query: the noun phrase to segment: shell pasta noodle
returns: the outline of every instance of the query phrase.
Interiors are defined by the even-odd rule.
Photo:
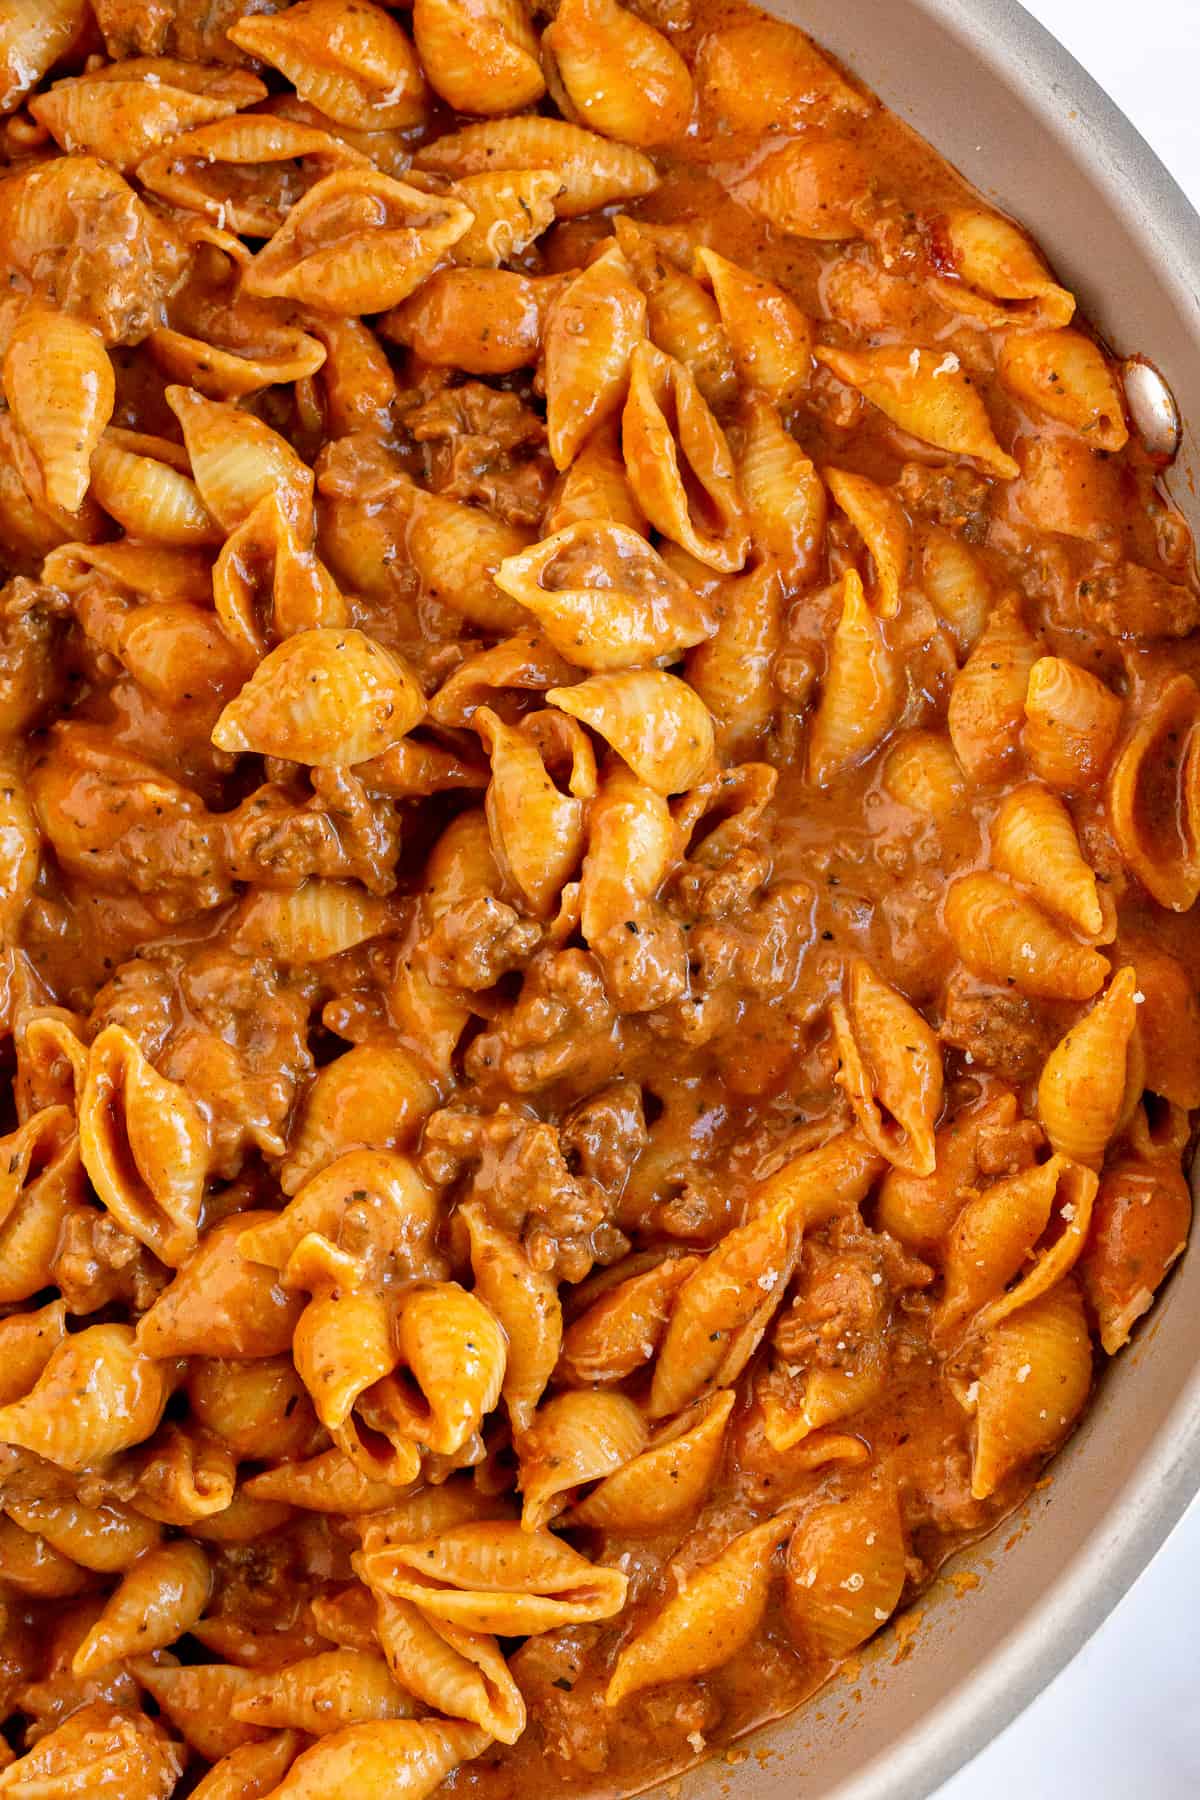
[[[1125,403],[1122,368],[1039,247],[796,27],[735,1],[10,0],[0,26],[0,1800],[426,1800],[625,1800],[805,1702],[1032,1492],[1187,1250],[1200,1047],[1200,603],[1189,532]]]

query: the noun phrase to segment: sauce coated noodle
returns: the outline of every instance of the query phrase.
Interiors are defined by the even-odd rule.
[[[563,0],[548,20],[516,0],[416,0],[411,19],[366,0],[281,4],[44,0],[0,21],[0,382],[0,1008],[8,1099],[0,1166],[0,1796],[120,1790],[125,1799],[332,1796],[630,1792],[797,1704],[1026,1494],[1185,1246],[1192,1210],[1182,1167],[1199,1098],[1200,636],[1190,538],[1128,422],[1118,368],[1036,246],[792,26],[734,5]]]

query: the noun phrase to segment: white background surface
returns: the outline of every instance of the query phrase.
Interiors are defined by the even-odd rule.
[[[1200,1800],[1200,1508],[1198,1501],[1149,1569],[1074,1662],[1008,1731],[940,1792],[937,1800]],[[1071,51],[1130,117],[1196,204],[1200,207],[1200,0],[1023,0],[1026,7]]]

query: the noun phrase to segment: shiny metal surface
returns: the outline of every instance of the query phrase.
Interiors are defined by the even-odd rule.
[[[1106,1370],[1086,1423],[1052,1467],[1051,1479],[1006,1528],[949,1567],[976,1574],[980,1585],[960,1598],[945,1578],[922,1600],[905,1655],[893,1630],[871,1649],[853,1681],[841,1676],[803,1710],[744,1741],[745,1760],[709,1762],[683,1779],[681,1800],[925,1800],[1040,1692],[1094,1631],[1155,1553],[1200,1486],[1200,1251],[1193,1245],[1131,1346]],[[1200,439],[1200,218],[1135,129],[1071,57],[1013,0],[764,0],[836,52],[995,202],[1028,225],[1118,354],[1145,352],[1173,395],[1183,421],[1180,455],[1167,485],[1200,535]],[[1173,431],[1170,409],[1146,376],[1134,376],[1139,430]]]
[[[1126,359],[1121,370],[1126,400],[1133,426],[1149,454],[1169,462],[1178,454],[1183,426],[1171,388],[1156,367],[1144,357],[1136,355]]]

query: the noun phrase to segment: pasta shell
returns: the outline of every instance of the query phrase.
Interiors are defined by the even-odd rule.
[[[526,1532],[519,1524],[500,1521],[455,1526],[430,1540],[365,1549],[355,1561],[368,1585],[416,1604],[428,1618],[502,1636],[531,1634],[613,1617],[623,1609],[628,1579],[619,1569],[594,1564],[547,1531]]]
[[[0,20],[0,112],[7,114],[15,110],[25,95],[39,83],[71,48],[90,22],[89,10],[84,0],[11,0]]]
[[[411,1718],[416,1710],[414,1698],[396,1684],[384,1659],[380,1654],[348,1648],[324,1652],[253,1678],[230,1706],[234,1718],[241,1722],[276,1729],[296,1729],[320,1737],[370,1723]]]
[[[882,1484],[861,1490],[846,1501],[818,1507],[796,1531],[788,1551],[784,1609],[793,1640],[823,1664],[840,1660],[878,1631],[899,1605],[906,1578],[907,1548],[894,1491]]]
[[[86,1077],[87,1051],[76,1032],[84,1028],[76,1016],[61,1009],[40,1008],[16,1023],[14,1037],[18,1068],[15,1090],[22,1127],[32,1128],[36,1139],[45,1129],[45,1142],[60,1148],[68,1132],[62,1131],[59,1109],[66,1108],[73,1119]],[[0,1180],[0,1220],[12,1209],[13,1195],[6,1183]],[[22,1182],[28,1171],[27,1153],[23,1146],[11,1174]],[[53,1108],[56,1117],[35,1127],[34,1114]],[[7,1157],[0,1156],[0,1164],[14,1161],[11,1147]]]
[[[39,1536],[21,1528],[12,1517],[5,1516],[0,1519],[0,1553],[3,1557],[6,1581],[11,1592],[31,1600],[62,1600],[77,1594],[88,1584],[85,1571]]]
[[[394,372],[372,328],[359,319],[348,319],[326,313],[306,321],[307,328],[324,348],[325,359],[320,368],[325,432],[334,439],[365,429],[385,436],[390,429],[398,389]]]
[[[818,706],[810,726],[807,763],[808,779],[818,786],[827,786],[840,771],[871,756],[894,725],[902,703],[901,679],[895,658],[866,599],[860,576],[850,568],[842,578],[842,609],[830,646],[828,666]]]
[[[498,567],[496,584],[536,616],[545,635],[569,662],[588,669],[622,669],[670,656],[703,640],[713,630],[712,612],[635,530],[606,520],[585,520],[567,527]]]
[[[691,1516],[712,1489],[723,1455],[726,1430],[736,1397],[733,1389],[721,1389],[659,1430],[643,1453],[603,1480],[571,1513],[569,1523],[612,1532],[657,1532]]]
[[[620,446],[619,424],[615,418],[596,428],[581,446],[569,468],[562,475],[543,520],[543,530],[548,537],[587,519],[611,523],[646,536],[649,525],[632,491]]]
[[[0,1406],[19,1399],[33,1387],[54,1350],[66,1337],[66,1303],[61,1297],[31,1311],[14,1314],[0,1324]],[[38,1530],[37,1525],[23,1525],[24,1529]]]
[[[776,121],[779,129],[789,131],[811,125],[817,117],[833,114],[865,115],[873,109],[870,97],[856,91],[800,29],[785,20],[757,13],[705,33],[696,58],[696,80],[701,93],[703,121],[713,132],[761,141],[764,120]]]
[[[424,69],[435,91],[458,112],[487,115],[517,111],[536,102],[545,91],[536,35],[523,0],[487,0],[476,6],[464,0],[413,0],[413,33]],[[536,158],[530,158],[530,166],[541,166]]]
[[[210,610],[183,603],[162,602],[135,607],[126,614],[110,648],[144,691],[167,708],[180,698],[200,704],[208,718],[245,679],[246,662],[231,645]]]
[[[541,1406],[519,1445],[519,1483],[524,1499],[521,1524],[528,1531],[539,1530],[565,1509],[573,1490],[614,1473],[640,1454],[646,1445],[647,1431],[641,1414],[633,1402],[621,1395],[579,1392],[558,1395]]]
[[[879,1226],[922,1255],[934,1252],[950,1230],[962,1206],[964,1192],[980,1180],[980,1151],[996,1136],[1002,1137],[1018,1121],[1017,1097],[1005,1089],[963,1109],[951,1123],[936,1134],[936,1169],[933,1177],[918,1178],[898,1169],[889,1170],[879,1190],[877,1215]]]
[[[1075,330],[1032,331],[1007,338],[1001,351],[998,368],[1003,382],[1023,402],[1089,438],[1099,448],[1109,452],[1119,451],[1129,442],[1123,400],[1117,380],[1098,345]]]
[[[326,349],[317,338],[299,330],[279,329],[268,343],[249,351],[230,348],[162,326],[150,333],[147,343],[156,363],[173,383],[189,386],[215,400],[230,401],[249,396],[268,386],[308,380],[326,363]]]
[[[287,1351],[303,1303],[280,1286],[275,1272],[252,1262],[241,1253],[238,1240],[253,1222],[262,1223],[276,1215],[243,1213],[206,1231],[186,1265],[137,1322],[137,1347],[154,1356],[202,1355],[225,1358],[264,1357]]]
[[[118,1506],[85,1507],[75,1500],[57,1500],[11,1495],[5,1505],[8,1516],[26,1532],[42,1537],[50,1547],[83,1567],[105,1574],[121,1573],[161,1541],[161,1527],[132,1510]]]
[[[419,1393],[415,1401],[399,1390],[387,1400],[390,1413],[407,1435],[438,1453],[451,1456],[462,1447],[499,1400],[508,1351],[501,1326],[483,1302],[450,1282],[416,1290],[404,1303],[396,1330],[401,1359]]]
[[[169,1265],[176,1268],[194,1250],[208,1160],[207,1139],[202,1118],[186,1089],[160,1075],[143,1055],[134,1039],[120,1026],[110,1025],[94,1040],[89,1052],[85,1082],[78,1109],[82,1161],[102,1202],[118,1223]]]
[[[870,553],[875,585],[874,606],[880,618],[892,618],[899,612],[902,588],[906,579],[910,547],[910,528],[904,509],[892,493],[859,474],[830,467],[824,471],[824,479],[836,503],[855,527]]]
[[[107,344],[138,342],[183,278],[187,255],[175,229],[150,210],[116,171],[95,158],[74,156],[35,161],[6,182],[0,200],[0,238],[5,244],[12,288],[47,295],[70,290],[73,314],[94,327]],[[94,278],[90,283],[80,279],[81,261]],[[104,233],[97,238],[94,220],[105,219]]]
[[[1067,326],[1075,310],[1074,296],[1056,284],[1028,238],[1019,228],[998,214],[955,208],[944,218],[944,236],[957,274],[965,282],[982,293],[1006,302],[1031,302],[1031,306],[1013,311],[1029,311],[1054,326]]]
[[[1171,1156],[1180,1145],[1180,1113],[1192,1107],[1200,1089],[1200,1003],[1184,965],[1176,958],[1139,938],[1121,956],[1135,967],[1140,995],[1136,1043],[1144,1086],[1168,1104],[1156,1108],[1152,1129],[1147,1123],[1146,1138],[1138,1153]],[[1140,1134],[1136,1114],[1129,1128]]]
[[[1082,1410],[1092,1382],[1092,1348],[1079,1290],[1069,1279],[992,1330],[984,1345],[974,1398],[975,1435],[971,1494],[978,1499],[988,1498],[1017,1467],[1047,1455],[1060,1442]]]
[[[783,1296],[797,1259],[802,1221],[790,1199],[786,1198],[727,1234],[679,1290],[668,1328],[657,1357],[647,1413],[654,1420],[676,1413],[709,1390],[735,1381],[758,1345]]]
[[[307,1180],[282,1211],[248,1225],[238,1236],[239,1253],[251,1262],[283,1271],[310,1233],[332,1243],[352,1243],[353,1251],[342,1250],[356,1265],[356,1282],[393,1279],[397,1270],[418,1259],[438,1220],[436,1199],[412,1163],[391,1151],[349,1149]]]
[[[665,144],[681,136],[687,127],[693,104],[692,80],[687,66],[662,32],[612,0],[564,0],[543,37],[544,48],[553,54],[559,78],[573,108],[590,127],[612,138],[644,148]]]
[[[293,1732],[279,1732],[260,1741],[254,1728],[246,1728],[253,1732],[251,1740],[221,1758],[201,1779],[193,1793],[193,1800],[249,1800],[274,1790],[294,1762],[303,1742],[301,1735]]]
[[[372,896],[355,882],[311,879],[288,891],[256,889],[245,898],[230,920],[230,943],[238,953],[252,957],[267,956],[289,968],[327,960],[385,933],[395,924],[395,914],[385,900]]]
[[[555,204],[559,217],[571,218],[649,194],[658,184],[658,175],[650,158],[629,146],[619,145],[585,129],[560,120],[528,115],[517,118],[487,121],[441,137],[420,150],[415,159],[417,167],[458,177],[502,169],[547,168],[558,176],[562,187]]]
[[[20,919],[38,876],[41,857],[41,840],[39,827],[15,759],[0,752],[0,942],[11,943],[16,935]]]
[[[631,278],[622,252],[615,244],[571,280],[550,309],[545,330],[544,361],[548,440],[555,466],[561,470],[569,466],[587,436],[622,407],[629,386],[631,358],[646,329],[646,300]]]
[[[813,1228],[859,1205],[879,1175],[887,1168],[885,1159],[857,1127],[831,1136],[826,1142],[785,1161],[778,1170],[765,1179],[750,1198],[747,1217],[754,1220],[768,1213],[778,1213],[790,1227]]]
[[[225,541],[212,572],[213,608],[229,641],[253,663],[265,656],[273,641],[316,627],[346,627],[350,608],[332,578],[311,550],[302,549],[289,515],[277,494],[271,493]]]
[[[234,1358],[198,1356],[189,1368],[187,1386],[192,1415],[199,1429],[218,1439],[236,1457],[253,1457],[267,1464],[282,1457],[307,1455],[321,1429],[290,1355],[290,1350],[270,1356],[235,1354]],[[253,1342],[253,1325],[263,1317],[263,1294],[272,1294],[277,1284],[273,1271],[253,1270],[258,1295],[249,1310],[252,1330],[224,1336],[242,1351]],[[303,1295],[287,1292],[278,1284],[287,1306],[299,1315],[306,1301]],[[246,1215],[235,1215],[228,1235],[236,1241],[240,1233],[232,1228]],[[263,1498],[261,1505],[278,1508],[281,1503]],[[236,1307],[239,1283],[235,1282],[232,1289]],[[292,1336],[296,1320],[289,1321]],[[185,1324],[191,1327],[195,1314]]]
[[[296,1368],[309,1392],[321,1423],[332,1433],[347,1423],[360,1396],[395,1368],[399,1354],[392,1340],[391,1310],[379,1295],[335,1286],[333,1276],[317,1265],[317,1253],[324,1241],[306,1237],[289,1260],[284,1279],[289,1287],[310,1286],[318,1290],[302,1315],[295,1332],[293,1351]],[[337,1255],[325,1255],[321,1262],[333,1266]]]
[[[244,523],[263,500],[273,493],[293,518],[311,503],[313,475],[286,440],[252,415],[230,404],[212,401],[193,390],[175,385],[166,388],[166,398],[181,426],[190,466],[204,504],[226,534]]]
[[[376,1512],[394,1499],[396,1490],[392,1484],[369,1476],[342,1450],[335,1447],[307,1460],[288,1462],[248,1477],[242,1490],[252,1498],[282,1502],[317,1512],[352,1517]]]
[[[34,305],[22,312],[3,359],[3,385],[14,419],[32,447],[50,505],[74,513],[82,505],[89,486],[91,457],[112,414],[116,385],[110,360],[97,333],[83,322],[50,308]]]
[[[412,129],[358,128],[335,121],[323,111],[286,90],[273,96],[266,102],[264,110],[328,132],[359,154],[385,174],[400,177],[410,169]],[[429,95],[427,87],[423,90],[428,103]]]
[[[954,357],[918,348],[890,346],[855,352],[818,345],[814,356],[842,381],[859,392],[904,431],[941,450],[975,459],[991,474],[1010,480],[1021,474],[1018,463],[997,442],[983,400]]]
[[[537,916],[548,917],[557,904],[563,886],[577,867],[583,848],[586,799],[595,791],[595,764],[585,739],[563,742],[565,768],[557,782],[546,765],[546,751],[553,748],[548,737],[540,742],[527,721],[516,727],[506,726],[491,708],[480,707],[472,720],[489,751],[492,773],[485,803],[493,850],[503,874]],[[551,755],[557,770],[560,759]]]
[[[1089,1167],[1100,1168],[1106,1149],[1126,1110],[1128,1054],[1137,1019],[1137,970],[1127,966],[1114,975],[1107,989],[1082,1019],[1059,1041],[1044,1064],[1038,1084],[1038,1113],[1053,1150]],[[1140,1097],[1141,1082],[1133,1101]]]
[[[730,447],[688,369],[645,341],[635,348],[630,365],[629,391],[622,418],[623,448],[631,486],[651,523],[705,565],[725,574],[741,568],[749,552],[750,540]]]
[[[793,1451],[824,1428],[849,1419],[882,1398],[889,1373],[887,1355],[881,1334],[866,1337],[843,1366],[828,1369],[815,1367],[800,1371],[798,1382],[786,1396],[769,1391],[763,1397],[763,1436],[772,1450],[782,1455]]]
[[[1067,659],[1041,656],[1030,669],[1025,703],[1024,749],[1036,773],[1052,787],[1066,791],[1091,788],[1103,779],[1120,731],[1123,704],[1098,678]]]
[[[403,1148],[413,1140],[436,1101],[436,1090],[414,1055],[397,1045],[378,1043],[355,1046],[322,1067],[308,1091],[290,1136],[287,1155],[279,1174],[284,1193],[294,1195],[304,1182],[350,1151],[367,1146],[376,1154],[371,1165],[377,1177],[386,1173],[403,1182],[409,1178],[410,1164],[382,1153]]]
[[[373,1786],[391,1800],[426,1800],[456,1766],[479,1755],[491,1739],[480,1727],[461,1722],[378,1720],[366,1726],[352,1726],[325,1736],[298,1756],[268,1800],[325,1800],[350,1784],[368,1794]]]
[[[115,1455],[148,1438],[156,1428],[170,1394],[173,1369],[136,1351],[132,1326],[101,1323],[74,1334],[56,1347],[28,1395],[0,1409],[0,1443],[15,1444],[67,1469],[77,1471]]]
[[[495,1227],[482,1204],[475,1202],[460,1207],[458,1215],[467,1227],[476,1292],[498,1320],[507,1338],[507,1357],[501,1390],[516,1437],[528,1431],[537,1405],[556,1366],[562,1339],[562,1310],[554,1280],[533,1267],[518,1241]]]
[[[605,1704],[613,1709],[632,1694],[664,1682],[692,1680],[728,1662],[750,1641],[764,1617],[773,1569],[774,1553],[795,1524],[791,1516],[784,1515],[736,1536],[717,1558],[686,1577],[655,1619],[622,1649],[605,1694]]]
[[[279,14],[256,13],[241,19],[227,31],[231,42],[279,70],[305,101],[338,123],[364,131],[407,129],[423,121],[428,99],[414,48],[395,20],[371,0],[357,0],[349,16],[342,0],[302,0]]]
[[[211,595],[211,558],[201,551],[165,548],[161,545],[124,540],[98,544],[66,544],[46,559],[45,579],[72,595],[83,594],[100,576],[108,577],[112,585],[148,599],[152,596],[164,602],[205,606]]]
[[[1084,1001],[1098,992],[1110,967],[1099,951],[1078,942],[1001,877],[986,872],[960,877],[948,890],[944,904],[945,925],[963,962],[977,975],[1015,986],[1023,994]]]
[[[948,1235],[944,1253],[944,1287],[935,1322],[935,1338],[947,1343],[974,1315],[1006,1290],[1034,1253],[1056,1210],[1073,1219],[1079,1198],[1088,1190],[1094,1192],[1094,1183],[1061,1154],[968,1195]]]
[[[221,529],[208,510],[193,480],[175,463],[183,460],[167,442],[109,429],[97,445],[91,458],[90,483],[92,497],[128,531],[171,548],[220,542]]]
[[[746,407],[744,436],[738,466],[741,485],[749,510],[756,545],[773,560],[789,593],[808,585],[817,578],[824,556],[827,505],[825,487],[810,459],[786,430],[772,404],[762,399],[752,399]]]
[[[939,824],[948,821],[962,810],[966,786],[962,771],[950,745],[940,733],[916,731],[899,738],[888,755],[882,771],[883,785],[890,797],[913,811],[924,814]]]
[[[718,753],[730,756],[751,755],[758,749],[776,714],[780,699],[774,680],[774,662],[781,643],[784,599],[782,580],[773,563],[767,561],[724,583],[717,593],[716,629],[707,642],[690,652],[685,661],[685,677],[714,717]]]
[[[813,328],[809,320],[782,289],[752,271],[745,270],[706,246],[695,250],[696,267],[709,279],[739,379],[745,389],[758,391],[783,411],[792,408],[808,384],[812,369]]]
[[[169,58],[126,58],[78,77],[62,80],[30,102],[30,112],[65,151],[94,155],[127,173],[159,145],[175,139],[197,127],[227,117],[266,98],[265,85],[249,71],[206,67]]]
[[[555,220],[555,202],[560,186],[558,175],[548,170],[534,169],[490,172],[466,176],[454,184],[454,193],[472,212],[472,223],[450,252],[454,261],[463,266],[494,268],[522,255]]]
[[[237,1462],[226,1445],[215,1442],[194,1428],[167,1425],[126,1459],[122,1474],[133,1482],[133,1498],[140,1513],[166,1524],[189,1531],[197,1522],[228,1510],[235,1497]]]
[[[1124,861],[1158,903],[1176,912],[1187,912],[1200,893],[1200,691],[1187,675],[1173,676],[1154,694],[1119,751],[1107,780],[1107,810],[1113,836]]]
[[[837,1080],[848,1096],[864,1136],[894,1164],[919,1175],[931,1175],[935,1165],[934,1124],[941,1109],[943,1086],[942,1057],[936,1034],[910,1003],[877,976],[866,959],[856,959],[851,966],[844,1001],[833,1003],[833,1030],[842,1065]]]
[[[391,1545],[423,1542],[465,1524],[512,1517],[508,1500],[485,1496],[466,1475],[453,1478],[439,1487],[425,1487],[399,1500],[393,1497],[387,1511],[363,1520],[358,1529],[364,1550],[370,1551]]]
[[[935,610],[949,627],[960,655],[969,655],[985,628],[992,602],[990,585],[982,565],[962,539],[936,525],[926,527],[921,560],[921,579],[924,590]]]
[[[1018,598],[1012,595],[996,607],[972,653],[954,680],[948,707],[947,722],[953,749],[966,774],[976,783],[999,780],[1020,753],[1020,730],[1031,671],[1039,656],[1039,645],[1025,624]]]
[[[207,1761],[214,1762],[245,1745],[259,1742],[256,1728],[241,1723],[230,1715],[233,1702],[255,1686],[257,1678],[252,1671],[229,1664],[202,1664],[181,1666],[155,1661],[151,1655],[139,1655],[129,1660],[130,1671],[179,1733]]]
[[[1096,1200],[1090,1232],[1078,1266],[1085,1296],[1098,1321],[1102,1346],[1107,1355],[1115,1355],[1128,1340],[1136,1321],[1148,1311],[1159,1286],[1186,1246],[1192,1215],[1191,1195],[1185,1178],[1168,1160],[1123,1160],[1104,1173]]]
[[[137,167],[137,178],[146,190],[171,204],[206,214],[223,231],[266,239],[281,228],[307,188],[331,170],[360,166],[367,160],[345,142],[323,130],[264,113],[252,113],[203,125],[144,158]]]
[[[104,517],[90,496],[76,514],[52,508],[45,499],[42,478],[30,446],[7,410],[0,412],[0,545],[12,567],[33,573],[41,568],[44,558],[68,542],[98,538],[105,530]]]
[[[282,757],[311,765],[344,766],[384,753],[416,724],[425,711],[424,697],[413,675],[394,655],[357,630],[319,627],[289,636],[261,662],[239,695],[224,709],[213,731],[213,742],[224,751]]]
[[[717,407],[731,401],[737,384],[734,362],[717,303],[704,286],[663,249],[651,227],[620,214],[614,221],[615,236],[647,301],[647,326],[649,338],[662,350],[690,369],[707,404]]]
[[[670,1258],[611,1287],[570,1326],[563,1343],[561,1371],[568,1379],[582,1386],[623,1380],[634,1374],[653,1357],[666,1326],[673,1300],[680,1287],[700,1266],[696,1257],[687,1256]]]
[[[4,1148],[4,1174],[0,1174],[0,1224],[14,1216],[13,1212],[22,1202],[31,1181],[35,1181],[43,1168],[61,1154],[74,1129],[74,1106],[49,1103],[0,1140]],[[86,1052],[77,1061],[76,1074],[82,1086],[86,1071]],[[58,1019],[44,1019],[35,1023],[44,1026],[58,1026]],[[59,1026],[63,1040],[71,1036]]]
[[[205,1553],[199,1544],[177,1539],[169,1544],[148,1550],[128,1569],[98,1618],[74,1654],[70,1668],[76,1677],[90,1677],[135,1651],[148,1654],[172,1644],[198,1620],[206,1608],[212,1591],[212,1574]]]
[[[84,1186],[78,1139],[69,1109],[56,1105],[30,1117],[20,1129],[3,1140],[12,1168],[2,1206],[7,1215],[0,1226],[0,1305],[28,1300],[52,1282],[62,1229],[72,1202],[84,1200]]]
[[[598,733],[654,792],[665,795],[680,793],[695,785],[714,757],[715,743],[712,719],[696,694],[681,679],[658,670],[598,674],[571,688],[551,688],[546,699]]]
[[[438,269],[411,298],[386,316],[381,327],[385,336],[406,345],[427,362],[473,374],[500,375],[534,364],[539,356],[548,312],[568,278],[556,276],[534,278],[511,270],[467,267]],[[486,331],[478,326],[481,312],[489,318]]]
[[[735,193],[744,204],[784,233],[819,241],[835,241],[865,236],[874,215],[874,177],[868,160],[853,142],[845,138],[816,137],[795,141],[770,156],[736,186]]]
[[[431,698],[430,718],[439,725],[453,728],[469,725],[482,705],[505,702],[508,693],[527,691],[539,696],[557,681],[569,679],[574,672],[571,664],[556,654],[538,630],[528,630],[517,633],[490,648],[465,658]],[[524,557],[508,558],[501,568],[520,565]]]
[[[105,1699],[84,1703],[0,1774],[0,1793],[24,1800],[26,1795],[69,1793],[72,1784],[78,1793],[102,1793],[106,1785],[116,1792],[143,1793],[153,1800],[166,1800],[179,1780],[185,1762],[182,1752],[157,1723],[140,1710],[116,1707]]]
[[[354,773],[369,790],[397,799],[425,798],[432,794],[463,789],[484,789],[488,779],[486,769],[436,745],[409,738],[402,741],[380,757],[356,766]]]
[[[525,550],[528,541],[526,533],[476,508],[414,489],[408,533],[408,551],[426,592],[487,633],[504,634],[528,626],[528,615],[499,590],[493,576],[504,560]]]
[[[526,1726],[525,1702],[493,1636],[427,1620],[412,1603],[381,1594],[376,1599],[378,1637],[397,1683],[440,1712],[475,1723],[503,1743],[514,1744]]]
[[[291,299],[339,314],[376,313],[396,305],[414,291],[469,229],[473,215],[454,195],[430,195],[370,169],[343,169],[323,178],[296,203],[272,238],[251,260],[242,279],[247,294]]]
[[[1111,899],[1098,888],[1096,875],[1082,855],[1072,819],[1062,801],[1050,790],[1031,784],[1013,791],[1004,799],[992,825],[992,866],[1029,886],[1042,904],[1068,922],[1081,936],[1108,943],[1116,934],[1116,915]]]
[[[683,931],[656,896],[682,854],[684,840],[664,797],[645,785],[620,763],[611,768],[589,813],[587,848],[580,881],[580,924],[585,941],[602,968],[610,1003],[619,1011],[643,1012],[682,998],[687,986],[687,950]]]

